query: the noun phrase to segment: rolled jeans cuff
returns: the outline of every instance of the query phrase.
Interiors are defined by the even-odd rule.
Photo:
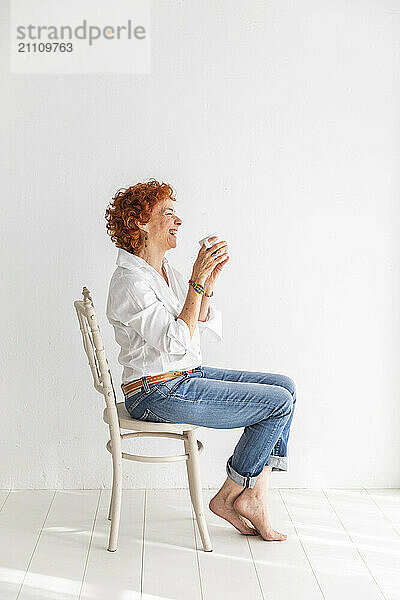
[[[228,460],[226,464],[226,472],[229,478],[239,485],[246,487],[253,488],[259,475],[251,476],[250,475],[246,476],[239,473],[233,468],[231,463],[232,455]],[[288,467],[288,457],[283,457],[270,455],[267,461],[266,465],[272,466],[272,471],[287,471]]]
[[[287,471],[288,469],[288,457],[282,457],[278,456],[270,455],[267,461],[266,465],[271,466],[272,466],[272,471]]]
[[[257,480],[257,476],[250,477],[250,475],[246,476],[240,474],[232,467],[231,463],[232,455],[228,460],[226,464],[226,472],[229,478],[240,486],[253,488]]]

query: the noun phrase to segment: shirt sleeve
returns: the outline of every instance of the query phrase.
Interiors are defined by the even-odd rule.
[[[146,280],[132,281],[125,277],[116,287],[111,308],[113,317],[128,327],[131,327],[149,344],[160,351],[182,358],[187,352],[191,343],[190,332],[186,322],[172,314],[158,298],[149,284]]]
[[[206,330],[211,334],[212,338],[216,341],[222,341],[222,313],[218,310],[216,308],[212,300],[210,300],[207,316],[205,321],[198,321],[199,330],[202,335]]]

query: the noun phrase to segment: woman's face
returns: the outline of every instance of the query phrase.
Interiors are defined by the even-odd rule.
[[[150,219],[147,224],[148,240],[148,246],[156,247],[163,251],[166,251],[177,246],[177,241],[176,237],[179,227],[182,223],[182,221],[175,213],[172,199],[167,199],[159,202],[153,209]]]

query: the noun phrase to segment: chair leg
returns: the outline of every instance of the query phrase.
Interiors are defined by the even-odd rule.
[[[117,550],[117,545],[119,529],[122,497],[122,453],[120,451],[112,454],[113,462],[113,483],[112,490],[109,513],[109,519],[111,519],[111,525],[109,539],[109,544],[107,550],[112,552]]]
[[[114,482],[113,480],[113,484],[111,492],[109,508],[108,515],[108,520],[111,520],[112,507],[113,501],[113,496]]]
[[[186,462],[187,471],[190,495],[195,514],[203,546],[204,551],[208,552],[213,550],[209,534],[205,517],[201,482],[200,465],[196,433],[194,429],[184,432],[185,436],[184,443],[185,447],[185,451],[189,456]]]
[[[111,492],[109,508],[108,515],[108,520],[111,520],[112,509],[113,499],[114,494],[113,493],[116,486],[115,483],[115,471],[113,467],[113,482]]]

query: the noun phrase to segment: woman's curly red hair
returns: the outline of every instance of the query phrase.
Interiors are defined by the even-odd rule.
[[[154,179],[150,179],[148,182],[138,183],[131,187],[119,189],[106,209],[105,217],[107,221],[106,229],[112,240],[116,246],[134,254],[141,247],[141,232],[136,222],[146,223],[150,218],[152,211],[157,203],[168,198],[175,201],[174,192],[173,188],[168,184],[164,182],[160,183]]]

